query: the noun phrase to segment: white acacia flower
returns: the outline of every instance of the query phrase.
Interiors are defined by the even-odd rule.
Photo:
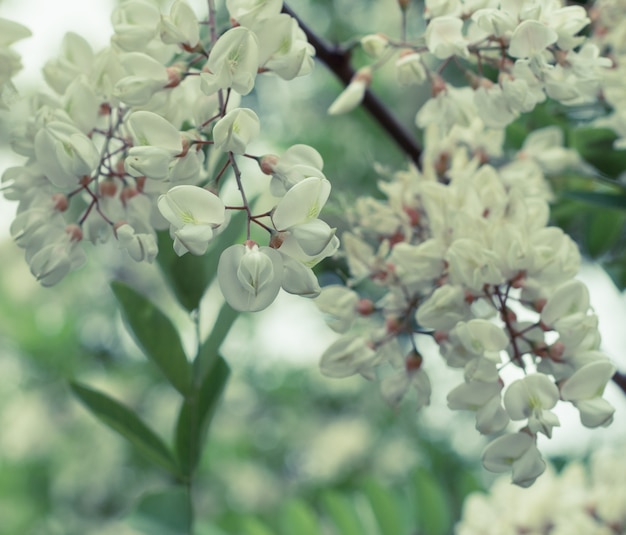
[[[161,148],[169,152],[173,155],[182,152],[182,145],[181,134],[171,123],[161,116],[155,113],[148,111],[135,111],[129,117],[127,123],[131,131],[135,146],[149,146]]]
[[[396,73],[396,77],[399,84],[403,86],[420,85],[424,83],[427,78],[426,71],[422,63],[421,57],[418,53],[411,51],[407,53],[403,53],[395,63]]]
[[[226,300],[235,310],[253,312],[265,309],[274,301],[280,289],[283,275],[283,262],[281,254],[274,249],[267,247],[259,247],[255,242],[246,242],[246,244],[234,244],[222,252],[219,261],[217,275],[221,290]]]
[[[111,19],[115,33],[111,41],[124,51],[137,51],[144,50],[150,41],[156,36],[158,26],[160,19],[160,13],[158,7],[152,2],[145,0],[129,0],[122,3],[114,9]]]
[[[260,123],[257,115],[251,109],[245,108],[237,108],[230,111],[216,123],[213,129],[213,135],[214,145],[216,149],[226,152],[232,152],[236,154],[242,154],[246,152],[247,145],[259,135],[260,129]]]
[[[359,296],[356,292],[345,286],[341,285],[330,285],[323,288],[320,295],[316,298],[314,302],[320,311],[325,315],[325,319],[330,328],[336,332],[343,333],[349,329],[356,317],[356,307],[359,300]]]
[[[234,19],[242,26],[248,27],[256,22],[267,19],[280,13],[282,6],[282,0],[227,0],[226,5],[230,15]]]
[[[193,48],[199,43],[199,22],[194,12],[186,1],[182,0],[176,0],[170,10],[169,16],[161,15],[159,26],[160,39],[167,44],[176,44],[183,45],[189,48]]]
[[[560,425],[558,417],[549,410],[555,406],[559,399],[559,391],[555,384],[546,375],[538,373],[529,375],[512,383],[506,391],[503,399],[506,410],[512,420],[520,420],[528,418],[528,428],[533,433],[541,432],[550,438],[554,426]]]
[[[126,222],[116,229],[116,233],[119,248],[127,251],[133,260],[140,262],[145,261],[149,263],[153,262],[158,252],[157,243],[153,234],[140,233],[136,233],[134,228]]]
[[[69,32],[64,35],[61,45],[61,52],[58,57],[48,60],[43,67],[42,71],[47,84],[55,91],[60,94],[63,94],[68,86],[77,76],[89,74],[94,64],[94,54],[92,48],[84,38],[73,32]]]
[[[248,94],[253,88],[259,65],[259,50],[257,38],[249,29],[241,26],[227,30],[217,41],[210,52],[206,67],[207,72],[201,72],[202,90],[209,95],[221,89],[231,88],[242,96]]]
[[[431,53],[439,59],[446,59],[451,56],[457,55],[465,58],[469,57],[469,52],[467,48],[468,42],[466,38],[462,35],[463,22],[460,18],[453,16],[443,16],[432,19],[428,25],[424,36],[426,40],[426,45]]]
[[[283,275],[281,285],[286,292],[304,297],[313,298],[319,296],[321,290],[316,276],[312,269],[304,263],[283,252],[279,249],[283,262]]]
[[[308,43],[305,35],[294,18],[286,14],[279,14],[253,24],[250,28],[258,38],[259,46],[259,67],[264,71],[270,71],[285,80],[290,80],[298,76],[302,76],[310,73],[313,67],[315,51],[314,47]]]
[[[180,185],[170,189],[167,194],[160,196],[157,203],[160,212],[170,224],[170,233],[174,240],[174,250],[180,257],[188,251],[197,256],[205,253],[214,234],[214,229],[223,224],[225,216],[225,208],[221,200],[214,194],[200,187],[188,185]]]
[[[77,227],[64,230],[42,227],[42,231],[38,237],[37,243],[31,243],[26,252],[26,259],[29,264],[31,272],[44,287],[49,287],[57,284],[70,272],[80,267],[86,260],[85,254],[80,244],[80,231]]]
[[[183,145],[180,132],[168,121],[155,113],[147,111],[136,111],[129,116],[128,122],[135,144],[129,151],[124,163],[125,169],[131,176],[145,176],[154,180],[161,180],[169,177],[169,168],[176,156],[182,152]]]
[[[320,369],[323,374],[329,377],[338,378],[348,377],[360,373],[367,373],[376,362],[376,353],[368,344],[366,340],[359,336],[352,334],[346,334],[335,341],[324,353],[321,358],[320,365]]]
[[[141,106],[147,104],[156,92],[163,90],[170,80],[167,69],[162,63],[144,53],[138,52],[132,52],[120,56],[120,63],[129,75],[122,78],[116,83],[113,94],[123,102],[133,106]]]
[[[324,178],[312,176],[297,183],[288,191],[275,208],[272,216],[272,220],[277,231],[286,232],[296,241],[306,255],[314,257],[323,252],[335,236],[335,230],[317,218],[328,198],[331,189],[330,182]]]
[[[299,144],[289,147],[280,157],[273,155],[268,155],[264,156],[260,163],[263,172],[272,176],[270,184],[270,190],[272,194],[277,197],[281,197],[292,187],[306,178],[311,177],[325,178],[322,172],[323,166],[323,160],[318,151],[308,145]]]
[[[535,437],[523,432],[518,432],[501,436],[492,441],[485,449],[483,453],[483,464],[486,469],[493,472],[504,472],[512,470],[512,482],[522,487],[528,487],[544,472],[546,465],[537,449]]]
[[[614,407],[602,397],[606,385],[611,378],[615,374],[616,368],[607,358],[590,362],[582,367],[563,383],[560,389],[562,399],[573,403],[575,407],[579,410],[581,421],[585,426],[590,428],[609,425],[613,419]]]
[[[99,154],[92,140],[74,126],[65,122],[53,121],[44,126],[35,137],[35,152],[38,163],[44,169],[49,180],[56,186],[60,188],[68,188],[76,185],[78,178],[92,173],[98,164]]]
[[[465,295],[461,286],[445,285],[438,288],[421,304],[416,313],[416,320],[418,324],[426,328],[445,331],[449,331],[460,321],[468,319],[469,313],[469,307],[465,300]]]
[[[547,47],[555,43],[558,39],[558,35],[554,30],[535,20],[525,20],[519,24],[512,34],[508,51],[509,55],[515,58],[534,58],[540,56],[545,51]]]

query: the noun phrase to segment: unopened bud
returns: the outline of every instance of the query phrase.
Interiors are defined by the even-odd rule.
[[[70,236],[71,241],[75,241],[76,242],[81,241],[83,237],[83,234],[82,230],[78,225],[74,224],[70,224],[65,228],[65,232]]]
[[[408,373],[409,372],[415,371],[421,368],[423,361],[423,357],[418,353],[412,350],[407,356],[405,360],[405,367]]]
[[[377,58],[381,57],[385,50],[388,48],[389,44],[388,38],[382,34],[371,34],[363,37],[360,42],[363,49],[370,57]]]
[[[386,329],[389,334],[397,334],[401,332],[402,328],[402,324],[397,317],[388,317],[386,320]]]
[[[419,223],[421,218],[420,213],[416,210],[412,208],[408,207],[403,207],[403,210],[405,214],[409,217],[409,222],[411,226],[417,226]]]
[[[52,195],[53,204],[56,210],[60,212],[65,212],[69,206],[68,199],[64,194],[56,193]]]
[[[540,313],[543,309],[547,303],[547,299],[543,298],[538,298],[540,299],[535,300],[533,304],[534,309],[538,312]]]
[[[440,344],[447,341],[449,337],[448,333],[444,331],[434,331],[433,335],[434,340],[439,344]]]
[[[279,157],[275,155],[271,154],[267,154],[262,157],[259,161],[260,168],[264,174],[268,175],[272,175],[276,166],[279,161]]]
[[[138,192],[136,188],[130,187],[125,187],[120,194],[120,199],[122,203],[126,203],[126,201],[127,201],[138,194]]]
[[[551,359],[556,361],[560,361],[565,351],[565,345],[561,342],[557,340],[549,349],[548,354]]]
[[[165,86],[165,88],[172,88],[176,87],[181,83],[183,75],[184,69],[179,65],[174,65],[166,68],[168,78],[168,82]]]
[[[111,111],[111,106],[107,103],[102,103],[99,108],[98,113],[101,116],[106,116],[110,115]]]
[[[511,287],[519,289],[524,287],[526,278],[526,273],[525,271],[521,271],[510,281]],[[544,304],[545,306],[545,301]]]
[[[272,234],[272,235],[270,239],[269,246],[269,247],[275,249],[279,249],[282,244],[283,243],[286,236],[287,235],[283,232],[279,232]]]
[[[135,178],[137,192],[143,192],[146,181],[146,177],[145,176],[141,176]]]
[[[431,88],[432,96],[435,97],[440,93],[447,90],[447,85],[445,81],[441,76],[437,74],[433,74],[431,77]]]
[[[100,182],[98,187],[100,196],[105,197],[114,197],[117,192],[117,186],[114,181],[110,180],[105,180],[107,181]]]
[[[360,315],[365,316],[372,314],[375,310],[375,304],[369,299],[363,298],[358,301],[356,306],[356,310]]]

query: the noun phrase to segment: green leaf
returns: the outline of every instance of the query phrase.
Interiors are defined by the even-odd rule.
[[[363,535],[364,529],[359,519],[359,516],[349,498],[336,491],[330,490],[323,493],[320,498],[322,506],[328,516],[336,527],[338,535]]]
[[[626,220],[626,214],[615,210],[594,210],[589,216],[587,225],[585,229],[584,239],[586,249],[593,258],[597,258],[610,250],[615,245],[622,234],[625,220]]]
[[[242,535],[276,535],[274,531],[256,517],[246,517],[240,520],[240,528],[238,532]]]
[[[158,240],[159,252],[157,260],[167,281],[181,305],[189,311],[196,309],[207,288],[215,276],[220,254],[228,246],[236,243],[243,230],[244,213],[239,213],[232,217],[230,222],[223,232],[210,243],[207,252],[201,256],[194,256],[190,252],[180,257],[173,250],[172,240],[167,231],[158,233]]]
[[[227,335],[230,329],[239,315],[230,305],[224,303],[213,326],[212,331],[202,345],[193,364],[193,369],[194,377],[196,382],[202,382],[206,374],[212,368],[213,364],[219,353],[220,347]]]
[[[193,514],[189,495],[185,489],[173,489],[156,493],[149,493],[142,496],[137,506],[128,519],[128,524],[133,528],[147,535],[189,535],[191,531]]]
[[[315,514],[310,506],[301,500],[293,499],[286,504],[281,513],[281,521],[282,533],[285,535],[320,535],[321,531],[318,527]]]
[[[400,535],[406,534],[408,531],[401,520],[402,516],[395,497],[391,491],[383,486],[380,482],[369,477],[363,484],[363,490],[368,499],[380,529],[380,533],[385,535],[389,534]]]
[[[173,455],[158,435],[153,431],[130,409],[103,393],[72,381],[70,385],[73,392],[84,405],[103,423],[119,433],[135,446],[143,456],[173,474],[178,475],[178,469]]]
[[[177,330],[168,318],[146,298],[128,286],[119,282],[112,282],[112,289],[121,307],[126,323],[138,344],[144,352],[146,356],[156,364],[168,380],[181,394],[186,395],[191,389],[191,367],[183,350]]]
[[[217,354],[198,389],[182,403],[177,423],[175,439],[177,456],[184,474],[191,475],[198,464],[210,423],[230,373],[230,369],[222,357]]]
[[[432,474],[423,468],[418,468],[415,472],[413,478],[416,501],[415,506],[417,510],[418,520],[418,525],[420,529],[420,533],[424,533],[430,535],[445,535],[450,532],[452,519],[451,508],[446,493],[442,487],[437,481]]]
[[[622,150],[614,150],[613,144],[617,136],[612,130],[604,128],[586,127],[582,127],[571,130],[570,135],[570,144],[572,148],[578,151],[582,158],[591,164],[604,174],[612,178],[617,178],[626,168],[626,151]]]
[[[626,209],[626,196],[620,194],[592,191],[565,191],[563,195],[568,198],[578,200],[588,204],[594,205],[606,208],[619,209],[623,210]]]

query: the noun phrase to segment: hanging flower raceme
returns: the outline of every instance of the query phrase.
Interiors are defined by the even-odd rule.
[[[384,399],[397,404],[410,389],[416,391],[419,408],[430,400],[429,354],[421,349],[423,336],[435,339],[446,365],[463,370],[463,382],[447,393],[448,408],[473,412],[477,430],[484,435],[503,433],[485,448],[483,466],[492,471],[511,471],[514,484],[529,486],[546,468],[536,443],[540,433],[550,438],[561,423],[553,410],[562,402],[570,403],[578,409],[584,426],[593,427],[611,423],[614,408],[601,396],[616,369],[600,351],[596,316],[591,312],[588,291],[581,282],[574,280],[581,259],[574,242],[558,228],[548,227],[547,206],[541,189],[524,193],[516,181],[527,180],[523,174],[514,177],[485,163],[468,164],[467,150],[457,138],[448,150],[461,162],[447,161],[445,169],[437,169],[438,160],[425,160],[423,173],[414,171],[395,174],[382,188],[388,196],[387,202],[362,199],[354,204],[352,233],[344,235],[344,252],[351,274],[347,284],[360,289],[372,286],[360,284],[366,278],[379,288],[364,294],[332,286],[322,290],[319,306],[333,328],[344,333],[325,353],[320,364],[322,372],[336,378],[359,373],[369,378],[382,377],[380,388]],[[441,138],[426,136],[425,154],[437,150]],[[335,309],[343,302],[346,310]]]

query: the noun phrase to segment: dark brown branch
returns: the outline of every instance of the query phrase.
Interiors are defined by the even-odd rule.
[[[367,89],[362,104],[379,124],[419,168],[420,164],[421,150],[414,138],[400,122],[391,114],[389,110],[371,91]],[[288,5],[284,3],[283,11],[296,19],[300,27],[306,35],[308,40],[315,48],[317,58],[322,62],[347,86],[350,82],[355,73],[349,62],[350,54],[335,47],[331,47],[316,35],[291,9]]]
[[[626,394],[626,374],[623,374],[619,372],[616,372],[614,376],[612,378],[613,382]]]

